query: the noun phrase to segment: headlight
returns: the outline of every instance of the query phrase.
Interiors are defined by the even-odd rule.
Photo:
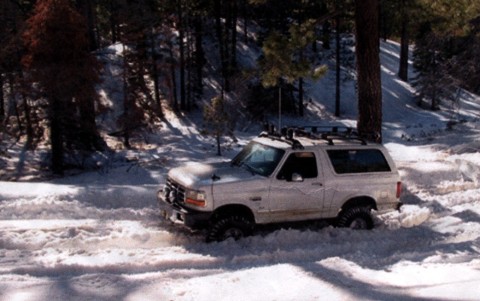
[[[195,206],[204,207],[206,206],[206,197],[204,192],[202,191],[189,190],[186,192],[185,199],[185,203],[190,204]]]

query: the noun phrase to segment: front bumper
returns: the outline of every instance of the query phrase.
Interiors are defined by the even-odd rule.
[[[207,226],[212,215],[212,212],[205,212],[196,210],[186,207],[174,202],[171,203],[167,201],[161,189],[157,194],[157,200],[161,209],[160,210],[161,216],[165,219],[177,224],[182,224],[187,227],[192,229],[196,229],[203,228]]]

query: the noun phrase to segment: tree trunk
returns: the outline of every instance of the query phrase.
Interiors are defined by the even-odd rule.
[[[238,17],[238,11],[237,0],[235,0],[231,2],[232,7],[231,8],[231,22],[230,26],[231,36],[230,53],[229,62],[230,60],[229,67],[229,77],[236,70],[237,66],[236,48],[237,40],[237,32],[236,28]]]
[[[217,156],[221,156],[222,155],[221,150],[221,134],[219,133],[216,134],[217,150]]]
[[[63,146],[64,142],[62,130],[62,122],[61,118],[62,114],[62,110],[61,99],[57,96],[49,95],[50,105],[50,114],[49,118],[50,124],[50,137],[52,157],[51,162],[51,168],[53,173],[59,175],[63,175],[63,162],[64,148]]]
[[[378,8],[379,18],[378,16],[379,36],[385,41],[387,41],[389,33],[387,21],[387,16],[383,6],[382,5],[381,1],[379,1]]]
[[[336,20],[336,31],[335,35],[336,49],[336,74],[335,95],[335,116],[338,117],[340,116],[340,101],[341,97],[340,93],[341,93],[340,87],[341,71],[341,58],[340,54],[341,54],[340,32],[340,17],[337,13]]]
[[[9,73],[11,74],[8,74],[8,79],[10,88],[10,92],[8,108],[7,118],[13,114],[15,115],[17,121],[19,136],[17,137],[20,137],[22,133],[23,129],[23,125],[20,117],[16,95],[15,84],[15,79],[13,73]]]
[[[173,52],[173,45],[169,41],[168,46],[169,46],[168,51],[169,49],[170,63],[169,65],[170,69],[171,91],[172,100],[172,104],[174,111],[178,111],[178,106],[177,85],[176,77],[175,64],[175,60]]]
[[[0,74],[0,123],[3,123],[3,121],[5,118],[5,99],[3,87],[4,85],[3,76],[4,75]]]
[[[85,19],[87,25],[88,33],[89,45],[89,49],[92,51],[97,49],[98,47],[95,31],[96,24],[95,26],[94,10],[92,8],[92,0],[76,0],[76,5],[80,13]]]
[[[401,15],[402,20],[401,23],[401,42],[400,55],[399,70],[398,74],[400,79],[408,83],[408,69],[409,47],[409,40],[408,23],[409,16],[407,15],[406,8],[405,0],[402,0],[401,7],[402,12]]]
[[[192,62],[192,58],[193,48],[191,32],[187,30],[186,33],[186,72],[186,111],[190,111],[192,107],[192,97],[193,91],[192,70],[193,66]],[[185,28],[189,28],[188,23],[187,21],[186,24]]]
[[[323,49],[328,50],[331,48],[330,45],[330,40],[331,26],[329,21],[328,20],[324,22],[322,28],[322,39]]]
[[[130,112],[129,99],[128,72],[128,64],[126,56],[126,48],[124,43],[123,45],[123,52],[122,50],[123,56],[123,125],[122,123],[123,131],[123,139],[124,139],[123,143],[125,148],[130,149],[131,147],[129,142],[130,136],[128,125],[129,116]]]
[[[157,64],[158,60],[158,55],[155,46],[155,40],[154,31],[152,27],[152,32],[150,33],[151,61],[152,59],[151,66],[151,75],[153,80],[154,88],[154,94],[155,102],[157,106],[158,113],[157,113],[159,117],[163,117],[163,113],[161,103],[160,97],[159,76],[158,68]]]
[[[195,69],[196,75],[195,79],[196,81],[194,85],[197,94],[200,98],[203,94],[203,67],[205,64],[206,59],[205,58],[205,53],[203,47],[203,27],[201,17],[197,16],[194,21],[195,33],[194,31],[195,39],[195,65],[196,71]]]
[[[244,43],[247,44],[248,42],[248,4],[248,0],[243,0],[242,4],[243,8],[243,33]]]
[[[182,0],[177,0],[178,26],[177,28],[179,32],[179,44],[180,66],[180,106],[181,110],[186,110],[186,99],[185,76],[185,51],[184,38],[185,34],[184,30],[183,17]]]
[[[215,26],[217,38],[219,45],[219,50],[221,66],[222,79],[222,93],[229,90],[228,73],[227,67],[228,63],[227,55],[226,51],[228,48],[225,42],[224,33],[221,20],[222,16],[221,11],[222,6],[221,5],[221,0],[214,0],[214,4]]]
[[[358,121],[357,126],[358,132],[368,140],[378,142],[382,142],[382,98],[379,48],[378,7],[378,0],[355,0],[356,47],[357,74],[358,88]]]
[[[437,92],[437,88],[434,88],[432,92],[431,99],[432,97],[431,102],[431,110],[434,111],[438,110],[438,105]]]
[[[82,136],[81,142],[87,150],[103,150],[104,146],[102,143],[102,139],[98,131],[96,122],[95,101],[93,97],[88,96],[81,100],[83,102],[80,106],[80,117],[82,121],[82,124],[80,129]]]
[[[33,148],[33,129],[30,111],[30,107],[28,103],[28,100],[25,94],[26,93],[22,93],[22,98],[24,107],[24,115],[26,123],[26,134],[27,138],[25,146],[25,149],[32,150]]]
[[[33,149],[33,144],[34,134],[32,121],[30,107],[28,103],[28,98],[25,92],[25,89],[21,89],[20,93],[22,98],[23,104],[24,114],[26,125],[26,134],[27,138],[25,148],[30,150]],[[23,71],[20,71],[20,77],[23,84],[24,82],[24,76]]]
[[[116,43],[118,39],[118,27],[117,14],[116,1],[114,0],[110,0],[109,3],[110,7],[109,16],[109,22],[111,34],[111,39],[112,45]]]
[[[304,107],[303,103],[304,97],[304,90],[303,85],[304,87],[304,81],[303,77],[300,77],[299,79],[298,90],[299,88],[299,93],[298,108],[299,116],[304,116]]]
[[[225,4],[226,8],[225,25],[223,32],[223,44],[224,60],[222,69],[224,69],[224,84],[225,92],[229,92],[231,89],[229,80],[232,73],[231,66],[231,60],[230,62],[231,54],[231,48],[230,39],[232,38],[231,34],[232,22],[232,0]]]

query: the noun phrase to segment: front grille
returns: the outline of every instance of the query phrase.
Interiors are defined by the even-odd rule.
[[[168,178],[166,184],[165,193],[165,197],[167,201],[167,202],[172,203],[183,204],[185,199],[185,188],[181,185],[172,180],[172,179]]]

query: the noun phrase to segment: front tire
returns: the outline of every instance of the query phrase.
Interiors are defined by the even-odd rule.
[[[337,227],[343,227],[358,230],[369,230],[373,228],[374,224],[373,219],[371,213],[371,209],[367,207],[352,207],[344,210],[340,213],[337,219]]]
[[[238,240],[242,238],[251,234],[253,230],[253,223],[247,218],[243,216],[234,215],[230,216],[222,217],[215,221],[207,232],[206,241],[209,242],[217,241],[218,242],[228,239],[233,238],[234,240]]]

